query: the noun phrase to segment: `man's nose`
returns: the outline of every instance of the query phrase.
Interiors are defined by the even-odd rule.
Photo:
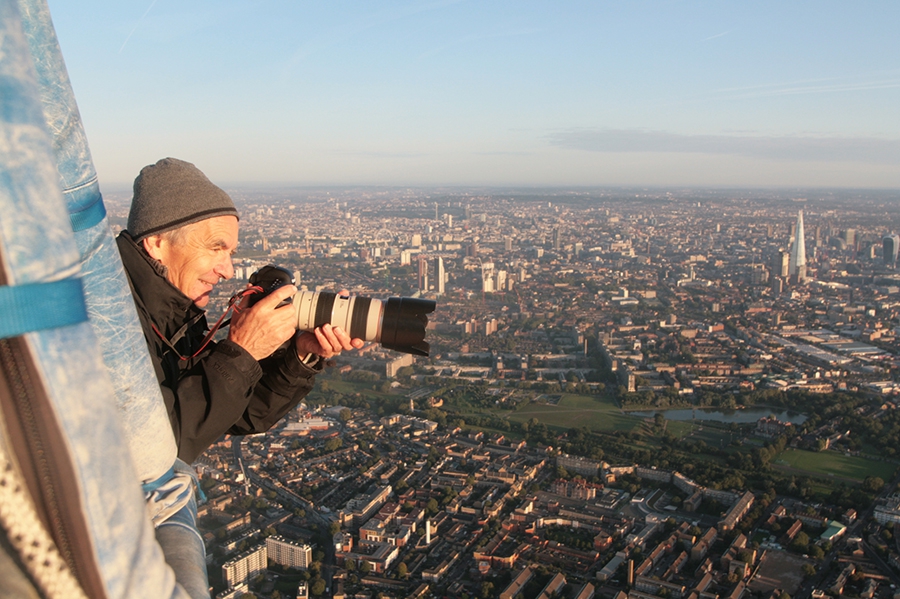
[[[216,274],[222,279],[231,279],[234,275],[234,270],[232,261],[230,256],[226,256],[219,264],[215,270]]]

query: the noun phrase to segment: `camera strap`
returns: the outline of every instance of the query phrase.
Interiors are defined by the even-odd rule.
[[[179,352],[175,345],[185,336],[189,328],[201,320],[206,314],[201,312],[185,323],[172,335],[171,339],[166,337],[160,330],[155,323],[151,321],[151,327],[160,339],[180,360],[185,361],[197,355],[186,357]]]
[[[85,322],[88,318],[81,278],[69,278],[57,281],[6,286],[0,286],[0,338],[7,338],[19,336],[31,332],[50,329]]]
[[[151,322],[151,328],[169,349],[175,353],[181,361],[186,361],[197,357],[206,347],[219,329],[230,324],[230,319],[225,319],[231,311],[239,312],[238,302],[247,295],[258,293],[262,290],[258,287],[250,287],[235,294],[231,297],[224,313],[208,332],[199,348],[191,356],[185,356],[180,353],[175,346],[178,341],[184,337],[190,327],[206,315],[201,313],[185,324],[173,335],[171,339],[167,339],[158,328],[155,323]]]

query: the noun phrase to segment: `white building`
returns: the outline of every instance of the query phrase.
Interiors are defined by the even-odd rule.
[[[261,572],[265,571],[267,567],[267,547],[265,543],[243,553],[223,564],[222,568],[223,578],[229,587],[234,587],[249,580]]]
[[[287,540],[280,536],[271,536],[266,539],[266,544],[268,555],[268,559],[280,565],[291,568],[307,569],[312,560],[312,549],[310,545]]]
[[[445,287],[446,277],[443,257],[437,257],[435,261],[435,270],[436,274],[435,285],[435,293],[438,295],[445,295]]]

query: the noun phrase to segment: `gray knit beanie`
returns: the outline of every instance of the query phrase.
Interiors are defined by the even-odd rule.
[[[144,167],[134,182],[132,203],[127,224],[127,230],[136,242],[148,236],[179,228],[185,225],[218,216],[229,215],[239,216],[232,200],[227,193],[215,185],[193,164],[173,158],[163,158],[155,164]]]

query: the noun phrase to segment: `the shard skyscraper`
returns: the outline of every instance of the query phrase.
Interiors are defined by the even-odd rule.
[[[789,273],[792,279],[796,280],[796,283],[801,285],[806,283],[807,279],[806,264],[806,256],[803,217],[803,213],[800,209],[798,215],[793,245],[791,249]]]

